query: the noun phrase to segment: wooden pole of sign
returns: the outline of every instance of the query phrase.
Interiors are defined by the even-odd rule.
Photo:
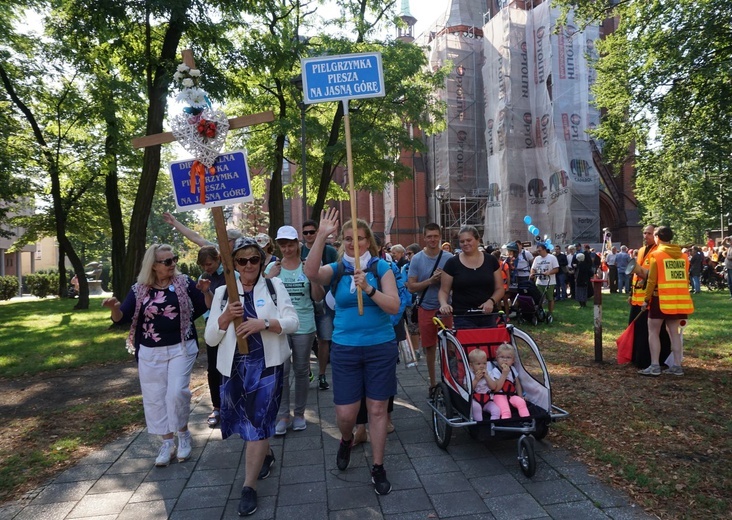
[[[342,101],[344,108],[344,118],[347,160],[351,217],[353,233],[352,237],[354,246],[354,261],[356,270],[361,269],[360,262],[360,255],[358,235],[355,185],[352,159],[351,140],[350,123],[348,99]],[[363,315],[363,297],[362,290],[357,286],[357,293],[358,309],[359,315]]]
[[[228,301],[239,301],[239,295],[233,268],[233,261],[227,233],[225,220],[222,207],[218,206],[211,208],[218,240],[220,255],[223,263],[228,297]],[[256,124],[275,121],[273,111],[268,111],[229,119],[230,129],[242,128]],[[176,140],[171,132],[162,133],[135,138],[132,142],[134,148],[141,148],[173,142]],[[195,68],[193,53],[189,48],[182,52],[183,62],[191,68]],[[248,354],[248,343],[245,337],[237,337],[238,349],[241,354]],[[236,328],[243,320],[239,318],[233,321]]]
[[[239,294],[233,267],[233,261],[223,213],[223,208],[219,206],[211,207],[218,242],[220,255],[224,268],[224,272],[229,302],[234,302],[239,301]],[[183,63],[192,69],[195,68],[195,62],[192,50],[188,49],[182,51]],[[237,336],[238,352],[243,355],[249,352],[247,339],[244,337]],[[242,323],[243,319],[238,317],[234,319],[234,327],[236,328]]]

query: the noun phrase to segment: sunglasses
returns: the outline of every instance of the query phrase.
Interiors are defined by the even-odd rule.
[[[163,264],[164,266],[169,267],[175,263],[176,265],[178,262],[179,258],[177,255],[170,258],[168,258],[164,260],[156,260],[155,263]]]
[[[243,267],[250,263],[254,266],[259,264],[261,260],[260,256],[253,256],[251,257],[241,257],[235,258],[235,261],[238,265]]]
[[[317,231],[315,230],[303,230],[302,233],[304,235],[315,235]]]

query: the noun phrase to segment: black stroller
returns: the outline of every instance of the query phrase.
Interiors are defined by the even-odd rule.
[[[519,283],[515,289],[516,295],[511,305],[511,316],[515,315],[521,322],[531,322],[534,326],[541,322],[545,322],[550,325],[553,321],[553,317],[544,310],[544,305],[547,301],[546,293],[548,286],[546,285],[538,287],[533,280]]]

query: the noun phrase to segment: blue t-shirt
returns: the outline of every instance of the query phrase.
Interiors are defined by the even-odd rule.
[[[410,262],[409,277],[414,278],[419,282],[426,280],[430,275],[437,259],[437,255],[433,257],[429,257],[423,250],[416,254]],[[432,310],[439,309],[438,293],[440,288],[440,283],[430,285],[426,292],[424,297],[421,302],[420,306],[427,310]],[[443,269],[447,261],[454,256],[450,252],[444,251],[436,268]],[[423,291],[416,292],[416,296],[419,297]]]
[[[390,316],[386,313],[363,292],[363,316],[358,315],[358,308],[357,293],[355,289],[351,293],[352,279],[352,274],[344,273],[337,285],[335,296],[336,303],[332,341],[338,344],[346,346],[361,347],[385,343],[396,339]],[[386,261],[379,259],[377,266],[378,277],[383,277],[386,272],[392,270]],[[372,287],[381,288],[381,284],[377,281],[372,272],[366,271],[366,280]],[[334,282],[338,266],[337,262],[329,264],[333,271],[333,278],[330,282]]]

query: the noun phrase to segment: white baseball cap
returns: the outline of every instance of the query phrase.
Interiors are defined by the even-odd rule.
[[[286,225],[279,228],[277,233],[276,240],[298,240],[298,232],[294,227]]]

